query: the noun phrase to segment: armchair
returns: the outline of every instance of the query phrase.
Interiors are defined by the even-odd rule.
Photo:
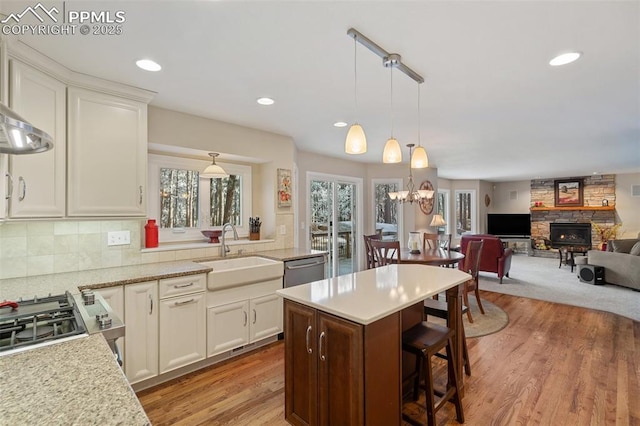
[[[466,255],[467,247],[469,241],[484,241],[483,248],[481,253],[479,270],[485,272],[496,272],[501,284],[504,276],[509,276],[510,265],[513,252],[510,248],[504,248],[502,240],[496,236],[485,234],[471,234],[469,235],[463,235],[461,239],[461,252]]]

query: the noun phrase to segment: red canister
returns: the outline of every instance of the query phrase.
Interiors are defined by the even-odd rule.
[[[149,219],[145,227],[145,248],[151,248],[158,247],[158,227],[155,219]]]

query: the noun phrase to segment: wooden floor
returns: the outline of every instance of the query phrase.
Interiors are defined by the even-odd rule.
[[[465,378],[464,414],[467,425],[640,425],[640,323],[614,314],[489,292],[481,292],[482,297],[503,308],[509,314],[510,322],[505,329],[493,335],[467,339],[472,366],[472,376]],[[139,393],[139,398],[153,425],[284,425],[284,387],[283,342],[278,342],[262,350],[211,367]],[[455,425],[455,410],[450,403],[437,414],[438,425]],[[416,404],[405,405],[405,411],[423,420],[423,412]]]

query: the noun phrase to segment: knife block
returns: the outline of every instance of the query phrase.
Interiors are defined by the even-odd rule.
[[[260,232],[250,232],[249,235],[249,240],[260,240]]]

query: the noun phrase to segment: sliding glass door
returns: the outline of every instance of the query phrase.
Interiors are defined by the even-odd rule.
[[[309,244],[311,249],[322,250],[328,252],[328,264],[327,277],[332,277],[358,271],[357,259],[360,248],[359,240],[361,215],[357,206],[361,198],[360,194],[361,183],[353,181],[348,181],[344,178],[309,173],[308,178],[308,194],[309,198],[308,221],[310,225]]]

